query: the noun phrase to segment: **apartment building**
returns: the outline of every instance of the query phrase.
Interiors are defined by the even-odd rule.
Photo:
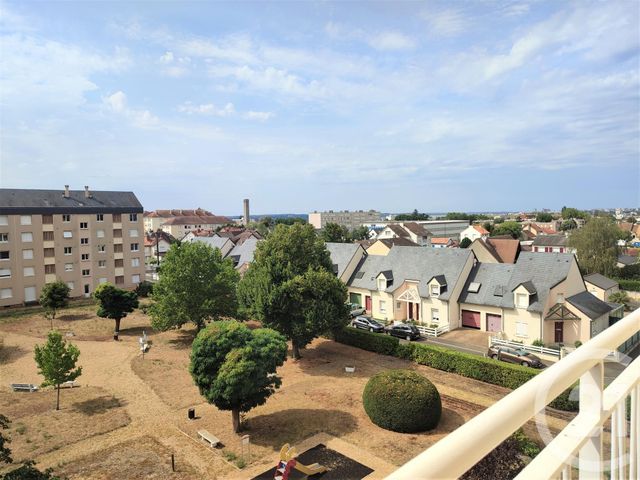
[[[69,285],[72,297],[89,296],[99,284],[109,282],[126,289],[132,289],[143,280],[145,275],[143,209],[134,193],[109,191],[71,190],[67,186],[62,190],[0,189],[0,307],[23,304],[38,301],[43,285],[60,279]]]
[[[375,223],[380,221],[382,217],[380,212],[373,210],[365,211],[361,210],[357,211],[335,211],[332,210],[324,212],[313,212],[308,215],[308,222],[317,229],[321,229],[325,227],[327,223],[335,223],[346,227],[351,230],[359,227],[366,223]]]

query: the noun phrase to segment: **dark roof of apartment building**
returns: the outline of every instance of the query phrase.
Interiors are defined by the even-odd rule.
[[[0,192],[0,214],[8,215],[25,214],[72,214],[84,213],[88,214],[95,213],[144,213],[143,207],[133,192],[113,191],[69,190],[66,197],[64,189],[54,190],[28,189],[8,189],[2,188]]]

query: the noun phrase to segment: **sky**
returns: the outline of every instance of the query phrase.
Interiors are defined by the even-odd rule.
[[[328,2],[202,2],[196,1],[0,2],[0,188],[81,188],[134,191],[146,209],[203,207],[219,214],[241,214],[243,198],[250,198],[252,213],[298,213],[334,209],[377,209],[385,212],[514,211],[538,209],[636,207],[640,205],[640,1],[570,1]]]

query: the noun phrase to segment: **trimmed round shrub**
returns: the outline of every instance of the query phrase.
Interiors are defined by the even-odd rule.
[[[409,433],[425,431],[436,427],[441,417],[442,407],[440,396],[435,386],[427,379],[411,370],[387,370],[377,374],[370,379],[365,387],[363,394],[363,402],[365,411],[373,423],[385,429],[398,432]]]

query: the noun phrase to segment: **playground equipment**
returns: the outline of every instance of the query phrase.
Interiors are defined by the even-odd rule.
[[[287,442],[282,448],[280,452],[280,457],[278,465],[274,474],[274,480],[288,480],[292,467],[307,476],[313,475],[326,472],[327,468],[317,463],[306,465],[300,463],[294,458],[298,455],[295,447],[291,447]]]

